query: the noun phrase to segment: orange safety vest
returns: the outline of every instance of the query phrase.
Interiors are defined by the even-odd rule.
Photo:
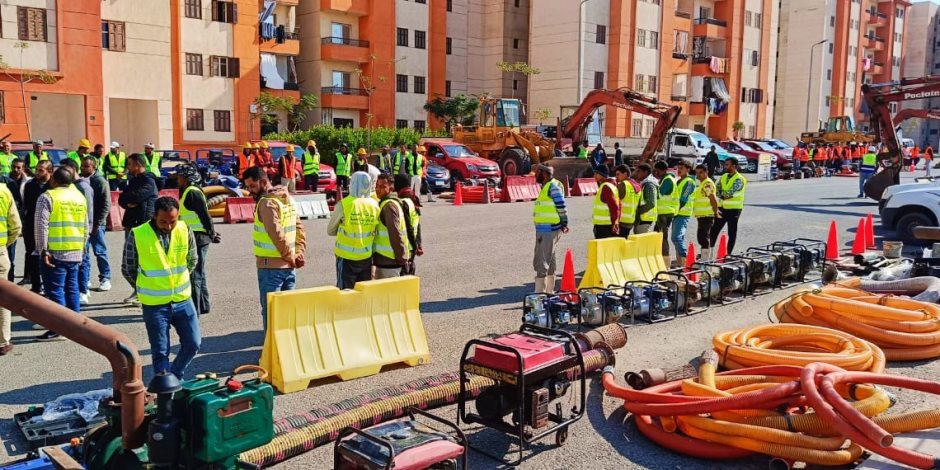
[[[801,148],[799,157],[801,162],[808,162],[809,160],[809,156],[808,152],[806,148]]]
[[[914,158],[919,158],[920,150],[917,146],[912,147],[912,148],[910,152],[911,157]]]
[[[280,158],[284,161],[285,169],[283,177],[289,179],[295,179],[296,173],[296,157],[292,155],[289,156],[285,154],[286,155]]]
[[[827,158],[826,152],[826,148],[825,147],[821,147],[816,149],[815,158],[813,158],[817,161],[825,161]]]
[[[255,158],[255,154],[250,154],[246,156],[241,152],[238,157],[239,171],[239,178],[242,178],[244,173],[247,169],[256,165]]]
[[[854,159],[860,159],[862,156],[863,155],[862,148],[861,146],[856,146],[854,152],[853,157],[854,155]]]
[[[932,160],[933,156],[933,150],[931,146],[928,146],[925,150],[925,154],[924,156],[925,160],[929,161]]]

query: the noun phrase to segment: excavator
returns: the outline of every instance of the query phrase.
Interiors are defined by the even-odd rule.
[[[873,134],[884,150],[878,155],[881,171],[868,180],[864,189],[867,197],[879,201],[886,187],[900,183],[900,174],[903,164],[903,153],[901,144],[896,131],[896,126],[906,119],[916,117],[933,119],[940,117],[936,110],[902,110],[892,117],[889,104],[940,97],[940,75],[932,75],[927,77],[908,78],[881,84],[866,84],[862,86],[862,93],[869,111]]]

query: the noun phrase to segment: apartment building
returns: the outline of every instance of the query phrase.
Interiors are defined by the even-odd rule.
[[[908,11],[907,32],[905,39],[906,54],[904,58],[902,77],[918,77],[940,74],[940,5],[932,2],[920,2],[912,5]],[[935,148],[940,147],[940,123],[935,120],[910,119],[901,124],[904,137],[912,138],[920,148],[931,145]],[[940,99],[935,98],[907,102],[901,105],[905,108],[924,109],[940,109]]]
[[[793,141],[801,132],[818,129],[819,124],[835,116],[853,116],[859,129],[868,130],[869,124],[863,110],[860,88],[863,83],[882,83],[901,78],[909,3],[905,0],[789,0],[781,4],[780,27],[774,136]]]
[[[531,13],[531,64],[543,72],[531,79],[529,109],[546,111],[545,123],[552,123],[559,117],[566,117],[590,90],[600,88],[631,88],[684,107],[678,126],[699,130],[717,138],[764,136],[769,134],[773,117],[774,65],[778,3],[771,0],[733,0],[721,1],[699,0],[589,0],[585,2],[544,0]],[[595,119],[603,135],[611,138],[650,137],[655,119],[620,109],[600,109]],[[578,86],[578,49],[583,53],[583,68]]]

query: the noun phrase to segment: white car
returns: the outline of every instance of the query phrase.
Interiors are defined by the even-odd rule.
[[[880,203],[879,202],[882,228],[895,231],[898,238],[906,244],[915,245],[921,245],[925,243],[916,238],[913,233],[915,228],[922,226],[936,227],[940,221],[940,182],[931,181],[927,183],[919,183],[891,186],[886,190]]]

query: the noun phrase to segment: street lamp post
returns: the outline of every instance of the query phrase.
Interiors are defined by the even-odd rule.
[[[578,73],[577,77],[578,81],[577,86],[577,102],[580,102],[583,98],[583,80],[584,58],[584,41],[582,29],[583,21],[583,12],[585,3],[590,0],[580,0],[579,6],[578,17]]]
[[[809,127],[810,101],[812,86],[811,88],[813,76],[814,58],[815,47],[823,44],[828,40],[824,39],[811,46],[811,50],[809,72],[808,83],[807,87],[806,112],[805,122],[804,127],[806,131],[810,131]],[[817,108],[817,120],[818,118],[818,106]]]

